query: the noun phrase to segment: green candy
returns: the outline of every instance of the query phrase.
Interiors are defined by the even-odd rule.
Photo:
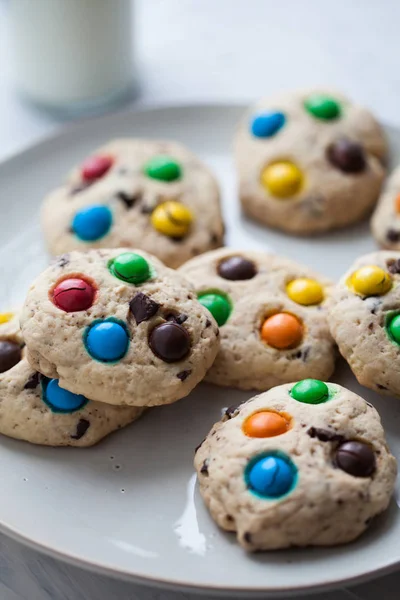
[[[210,311],[219,326],[224,325],[227,321],[231,312],[231,306],[230,302],[227,297],[219,293],[207,292],[208,293],[200,294],[198,297],[199,302]]]
[[[316,118],[323,120],[332,120],[337,118],[340,116],[341,110],[340,105],[334,98],[320,94],[315,94],[310,96],[305,100],[304,105],[306,109],[310,114]]]
[[[309,404],[318,404],[326,402],[329,398],[329,391],[328,387],[324,382],[314,379],[306,379],[297,383],[291,390],[291,396],[297,401]]]
[[[180,179],[182,174],[182,170],[179,164],[169,156],[161,155],[154,157],[148,161],[144,167],[144,173],[150,178],[163,181],[170,182]]]
[[[400,314],[398,315],[397,315],[389,322],[388,329],[390,337],[398,344],[400,344]]]
[[[127,252],[121,254],[114,259],[109,266],[110,272],[116,277],[124,281],[135,284],[143,283],[151,277],[151,272],[149,264],[142,256],[134,253]]]

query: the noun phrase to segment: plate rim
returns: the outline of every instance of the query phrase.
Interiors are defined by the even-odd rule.
[[[326,579],[323,583],[309,584],[294,587],[290,585],[277,587],[246,587],[240,586],[228,587],[224,585],[194,584],[184,581],[134,573],[123,568],[109,566],[100,561],[80,557],[68,551],[64,551],[36,540],[13,527],[4,523],[0,514],[0,532],[27,547],[57,560],[88,571],[149,587],[168,590],[181,591],[203,595],[211,593],[221,596],[228,595],[238,597],[248,596],[255,597],[273,597],[290,596],[300,593],[325,591],[363,582],[400,570],[400,560],[396,559],[371,571],[361,571],[353,576],[340,579]],[[226,109],[246,110],[248,103],[219,101],[185,102],[141,104],[107,114],[83,119],[77,122],[62,125],[53,132],[42,137],[35,142],[24,145],[19,149],[3,156],[0,162],[0,173],[15,161],[26,160],[34,153],[46,151],[47,146],[51,152],[51,146],[60,142],[61,139],[77,134],[89,126],[101,124],[133,115],[186,110],[212,111]],[[400,130],[390,124],[380,121],[385,130]]]

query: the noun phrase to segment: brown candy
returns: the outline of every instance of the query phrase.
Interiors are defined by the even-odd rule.
[[[355,477],[371,477],[376,468],[376,460],[374,452],[370,445],[356,441],[346,441],[337,448],[334,461],[337,467],[338,467],[347,473]]]
[[[229,280],[247,280],[253,278],[257,272],[256,268],[253,262],[240,256],[232,256],[222,261],[218,267],[218,274],[222,277]]]
[[[327,150],[327,157],[333,166],[346,173],[361,173],[366,167],[366,161],[363,149],[361,145],[346,138],[340,138],[330,145]]]
[[[0,373],[6,372],[18,363],[21,359],[21,350],[20,346],[16,343],[8,341],[0,341]]]
[[[185,328],[178,324],[173,322],[166,322],[159,325],[152,330],[149,339],[149,345],[154,354],[164,361],[170,363],[179,361],[186,357],[190,351],[191,344],[189,335]]]

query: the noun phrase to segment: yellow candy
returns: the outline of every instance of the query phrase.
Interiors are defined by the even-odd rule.
[[[10,312],[6,313],[0,313],[0,324],[4,324],[9,322],[14,316],[14,314]]]
[[[360,268],[351,275],[347,283],[357,293],[364,296],[369,296],[382,295],[388,292],[392,285],[391,277],[386,271],[379,267],[374,265],[369,265]]]
[[[156,207],[151,216],[151,221],[153,226],[158,232],[171,237],[182,237],[188,233],[191,224],[193,220],[192,212],[185,206],[179,202],[173,201],[167,201]]]
[[[303,183],[303,175],[301,171],[294,163],[287,161],[280,161],[271,164],[264,168],[261,174],[261,183],[271,195],[280,198],[288,198],[293,196],[299,192]]]
[[[287,286],[286,290],[290,299],[299,304],[306,306],[319,304],[324,300],[324,293],[322,285],[318,281],[307,278],[299,278],[291,281]]]

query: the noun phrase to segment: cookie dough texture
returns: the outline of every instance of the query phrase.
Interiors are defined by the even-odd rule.
[[[95,400],[111,404],[138,406],[150,406],[171,403],[187,395],[203,378],[215,358],[219,345],[217,325],[207,310],[198,303],[190,285],[181,274],[166,267],[154,257],[142,251],[134,251],[145,258],[154,271],[153,276],[146,282],[138,286],[122,281],[110,273],[108,266],[111,260],[129,250],[125,249],[93,250],[84,253],[74,252],[62,257],[47,269],[34,281],[28,293],[21,317],[22,332],[28,349],[28,358],[33,368],[47,376],[59,379],[61,387]],[[130,341],[128,351],[122,359],[114,363],[105,363],[94,360],[85,349],[84,332],[95,320],[113,318],[124,323],[129,333]],[[189,355],[178,362],[166,363],[154,354],[149,345],[149,334],[155,326],[179,316],[184,328],[190,336],[191,346]],[[91,280],[98,290],[94,303],[88,310],[68,313],[61,310],[54,305],[49,294],[56,284],[69,276],[82,277]],[[130,302],[139,291],[160,305],[155,315],[137,325],[130,311]]]
[[[220,249],[193,259],[181,267],[180,272],[188,278],[195,287],[197,294],[212,290],[226,294],[231,299],[232,311],[228,320],[220,329],[220,350],[212,367],[206,376],[206,380],[219,385],[248,390],[265,390],[276,385],[308,377],[327,379],[333,374],[336,352],[327,321],[327,304],[332,284],[329,279],[317,274],[307,267],[280,256],[261,252]],[[304,336],[299,346],[286,350],[280,350],[267,345],[261,338],[260,331],[265,317],[278,312],[287,312],[299,318],[304,327]],[[323,286],[325,297],[322,303],[314,306],[302,306],[292,301],[287,295],[286,286],[290,281],[303,277],[316,279]],[[218,274],[218,265],[230,257],[241,257],[253,262],[258,273],[251,279],[235,281],[225,279]]]
[[[297,402],[288,395],[292,385],[283,385],[253,398],[233,411],[229,411],[212,429],[196,453],[195,462],[201,494],[214,520],[223,529],[236,532],[239,543],[248,551],[271,550],[296,546],[330,546],[352,541],[366,529],[371,520],[387,508],[396,478],[396,463],[387,446],[383,429],[377,411],[360,397],[336,384],[328,384],[336,393],[324,404],[312,405]],[[278,450],[289,456],[298,469],[298,482],[290,493],[279,499],[265,499],[256,495],[247,488],[244,471],[249,461],[257,455]],[[333,458],[338,441],[323,441],[310,435],[311,428],[321,429],[348,440],[357,440],[369,444],[375,452],[376,470],[372,477],[355,477],[335,467]],[[268,438],[250,438],[243,433],[242,427],[247,417],[259,410],[286,411],[292,418],[291,429],[282,435]]]
[[[92,154],[111,156],[114,160],[112,167],[105,175],[88,186],[83,185],[79,166],[75,168],[67,178],[66,183],[49,194],[44,201],[42,209],[42,226],[45,239],[50,253],[56,255],[73,250],[86,250],[90,248],[136,247],[152,253],[169,266],[175,268],[193,256],[222,245],[224,231],[219,202],[219,189],[214,177],[208,168],[186,148],[176,142],[135,139],[121,139],[112,141],[97,150]],[[159,204],[174,199],[189,208],[193,215],[193,221],[188,234],[181,239],[174,239],[157,231],[151,223],[151,213]],[[88,242],[80,240],[71,230],[74,214],[90,205],[107,205],[112,210],[113,222],[108,234],[96,241]],[[168,155],[181,165],[182,175],[178,181],[160,181],[146,176],[142,169],[148,160],[157,155]]]
[[[332,293],[332,305],[329,317],[331,332],[339,348],[340,352],[349,364],[355,376],[361,384],[383,394],[400,396],[400,369],[396,367],[400,364],[400,347],[388,337],[385,327],[386,318],[395,311],[399,310],[400,302],[400,252],[388,251],[382,251],[361,256],[354,263],[340,280]],[[347,283],[350,276],[359,268],[368,265],[375,265],[385,270],[392,279],[392,287],[387,293],[380,296],[364,297],[353,292]]]
[[[387,147],[382,128],[368,110],[353,103],[336,90],[309,89],[284,93],[261,100],[247,112],[238,127],[234,144],[240,199],[244,210],[249,216],[266,225],[292,233],[307,235],[345,226],[358,221],[368,214],[377,200],[385,174],[384,162],[387,151]],[[265,166],[278,161],[291,161],[303,172],[303,184],[299,192],[292,197],[280,198],[271,195],[261,183],[261,173]],[[329,145],[343,138],[360,144],[363,148],[366,161],[365,169],[357,173],[346,173],[333,166],[327,156]],[[314,94],[325,94],[334,98],[341,106],[341,115],[336,119],[327,121],[315,118],[304,107],[305,99]],[[280,111],[286,115],[286,123],[276,134],[268,138],[258,138],[252,135],[250,128],[251,121],[258,113]]]
[[[386,182],[385,187],[372,217],[371,224],[372,233],[379,245],[383,248],[395,250],[400,250],[400,167],[397,167]]]

